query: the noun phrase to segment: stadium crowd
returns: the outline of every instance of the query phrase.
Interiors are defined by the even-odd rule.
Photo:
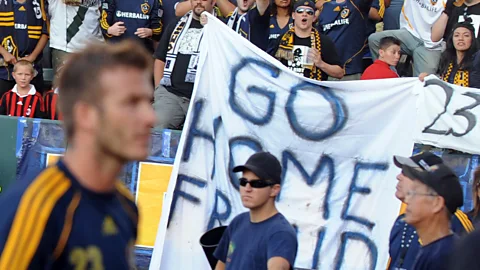
[[[227,0],[189,0],[185,1],[137,0],[5,0],[0,3],[1,66],[0,71],[0,114],[34,118],[63,119],[57,108],[58,88],[46,86],[44,79],[44,68],[51,65],[56,75],[60,74],[69,54],[79,52],[92,42],[117,43],[124,40],[135,40],[149,52],[154,60],[152,78],[155,88],[153,95],[153,106],[157,119],[155,129],[181,129],[188,109],[196,76],[203,26],[209,22],[202,12],[207,11],[224,21],[234,31],[277,59],[292,71],[308,78],[319,80],[354,80],[395,78],[405,76],[415,76],[422,80],[428,75],[435,74],[444,81],[464,87],[480,87],[480,56],[477,52],[480,27],[480,0],[316,0],[239,0],[233,3]],[[472,221],[478,221],[479,205],[480,170],[476,172],[474,193],[475,209],[467,215],[457,209],[463,204],[463,196],[456,177],[440,158],[430,155],[421,155],[402,159],[395,157],[395,163],[402,171],[398,178],[397,198],[412,207],[410,216],[400,215],[393,228],[390,243],[391,269],[447,269],[446,252],[451,252],[453,237],[450,230],[460,234],[473,231]],[[224,240],[217,254],[222,264],[228,263],[228,241]],[[242,186],[252,189],[274,186],[275,183],[252,184],[255,180],[244,178]],[[276,263],[291,266],[295,257],[289,254],[287,260]],[[423,239],[423,248],[418,242]]]

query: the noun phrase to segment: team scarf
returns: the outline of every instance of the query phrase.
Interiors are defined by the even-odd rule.
[[[190,26],[193,18],[193,13],[194,12],[190,11],[182,17],[178,22],[170,38],[169,44],[168,46],[164,71],[164,76],[161,81],[161,84],[165,86],[171,86],[171,77],[175,64],[179,50],[179,42],[183,39],[185,34]],[[185,78],[185,82],[194,83],[196,74],[197,64],[189,64],[187,69],[187,73]],[[192,55],[193,59],[198,59],[199,50],[200,42],[199,42],[195,51]],[[201,34],[203,37],[203,29]]]
[[[232,29],[234,28],[234,24],[236,19],[239,14],[238,10],[238,6],[232,13],[228,20],[227,25],[228,27]]]
[[[161,80],[161,84],[165,86],[172,86],[171,77],[175,64],[179,49],[178,43],[183,39],[186,32],[190,26],[193,18],[193,13],[194,12],[190,11],[182,17],[178,22],[170,38],[168,47],[167,52],[165,65],[164,72],[164,76]],[[192,53],[189,65],[188,66],[185,81],[189,83],[194,83],[197,71],[199,51],[200,46],[203,35],[203,27],[200,39],[194,52]],[[213,14],[216,18],[218,15],[218,11],[214,10]]]
[[[275,55],[276,59],[284,59],[288,61],[293,61],[294,57],[293,51],[294,45],[294,39],[295,33],[294,28],[291,28],[282,36],[279,47]],[[314,28],[312,28],[311,37],[311,48],[317,49],[321,56],[321,44],[320,35],[318,31]],[[313,64],[313,68],[310,73],[310,78],[315,79],[320,81],[322,73],[320,69]]]
[[[465,87],[469,87],[469,72],[470,71],[466,70],[457,69],[452,81],[450,80],[450,76],[453,70],[454,65],[451,61],[446,72],[440,77],[443,81],[452,83],[456,85]]]

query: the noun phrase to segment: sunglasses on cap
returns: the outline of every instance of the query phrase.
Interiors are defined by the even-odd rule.
[[[310,8],[304,8],[300,7],[296,9],[295,12],[301,14],[301,13],[305,13],[305,12],[309,15],[314,15],[314,10]]]
[[[248,180],[245,178],[240,178],[239,181],[240,181],[239,185],[245,187],[248,183],[253,188],[264,188],[266,187],[275,185],[275,183],[262,179],[258,179]]]

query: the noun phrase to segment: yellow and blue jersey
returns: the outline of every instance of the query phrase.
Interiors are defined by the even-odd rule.
[[[8,52],[18,59],[30,55],[34,50],[42,35],[49,35],[48,24],[44,0],[19,2],[11,0],[3,1],[0,5],[0,38],[1,46]],[[0,68],[0,79],[9,80],[13,80],[12,74],[13,70],[13,65],[8,65]],[[43,73],[41,65],[42,54],[41,52],[35,61],[34,66],[38,73]]]
[[[102,11],[100,21],[100,25],[104,36],[107,41],[115,42],[130,38],[144,43],[147,48],[153,51],[152,43],[150,39],[142,39],[135,35],[138,28],[148,28],[152,29],[153,34],[151,38],[156,41],[160,40],[163,27],[162,19],[163,15],[163,9],[162,0],[102,0]],[[109,35],[107,31],[109,27],[120,21],[124,23],[126,30],[124,34],[120,36],[115,36]]]
[[[345,70],[345,75],[357,74],[363,72],[363,50],[367,43],[367,35],[366,37],[367,27],[368,15],[372,0],[347,0],[341,3],[334,1],[328,1],[324,3],[319,17],[318,26],[318,30],[332,39],[335,44],[341,60],[343,69]]]
[[[121,182],[117,182],[115,190],[109,193],[95,193],[81,186],[77,180],[61,160],[56,165],[46,168],[39,176],[32,180],[20,179],[5,193],[0,198],[0,269],[13,269],[17,270],[30,269],[130,269],[134,262],[134,245],[137,235],[138,210],[130,193]]]
[[[278,44],[278,39],[279,39],[291,28],[293,28],[293,19],[291,16],[287,24],[282,28],[278,25],[278,23],[277,19],[275,15],[271,15],[270,18],[269,32],[268,39],[268,45],[267,50],[266,52],[272,55],[276,52]]]

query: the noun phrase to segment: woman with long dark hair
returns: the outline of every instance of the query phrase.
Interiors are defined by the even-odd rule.
[[[274,54],[276,50],[277,39],[285,34],[293,25],[292,12],[293,14],[293,4],[294,0],[271,0],[271,8],[270,27],[269,32],[267,53]]]
[[[457,85],[467,87],[470,85],[470,73],[473,68],[473,61],[474,55],[477,51],[478,47],[475,36],[475,29],[470,23],[462,22],[463,23],[458,23],[454,26],[446,44],[446,50],[442,53],[437,73],[442,80]],[[422,73],[419,77],[423,82],[423,78],[428,74]]]

